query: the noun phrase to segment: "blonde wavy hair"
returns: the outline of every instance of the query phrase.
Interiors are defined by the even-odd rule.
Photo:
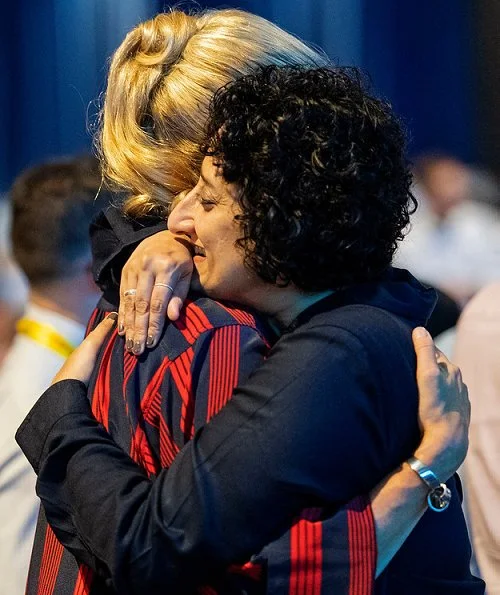
[[[202,141],[209,103],[216,89],[259,66],[272,65],[324,66],[330,62],[325,54],[308,46],[300,40],[264,19],[241,10],[207,10],[190,15],[178,10],[160,14],[151,20],[141,23],[128,34],[113,56],[109,73],[100,129],[97,142],[105,176],[112,186],[123,191],[129,196],[123,203],[124,214],[134,217],[150,214],[165,215],[172,200],[175,196],[196,184],[202,158],[199,147]]]

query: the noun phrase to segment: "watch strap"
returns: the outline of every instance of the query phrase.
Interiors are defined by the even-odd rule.
[[[430,509],[436,512],[441,512],[447,509],[451,500],[452,495],[450,490],[445,483],[440,482],[436,475],[429,467],[425,465],[418,459],[412,456],[407,462],[413,471],[417,473],[422,481],[429,487],[429,492],[427,496],[427,502]]]
[[[420,460],[413,456],[407,461],[410,466],[419,476],[425,484],[429,486],[430,489],[435,489],[439,487],[441,483],[433,471],[427,466],[423,464]]]

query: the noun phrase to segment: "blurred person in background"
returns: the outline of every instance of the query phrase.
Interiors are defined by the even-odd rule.
[[[500,278],[500,215],[496,209],[472,199],[477,184],[470,168],[455,158],[444,155],[428,155],[417,160],[415,167],[416,182],[415,193],[420,205],[412,218],[410,231],[400,245],[396,258],[396,263],[407,268],[419,279],[443,291],[463,306],[477,290],[489,282]]]
[[[17,320],[22,316],[27,292],[25,284],[23,279],[12,260],[5,254],[0,254],[0,365],[1,365],[15,335],[15,328]]]
[[[26,280],[18,265],[13,260],[11,255],[10,234],[11,217],[9,200],[7,195],[1,195],[0,200],[0,365],[14,337],[16,321],[21,317],[26,303],[28,290]]]
[[[97,300],[98,292],[91,274],[91,255],[87,228],[96,209],[95,199],[101,183],[101,176],[96,159],[85,157],[50,162],[28,169],[15,180],[10,193],[12,204],[12,245],[13,255],[29,282],[29,300],[23,316],[18,322],[16,335],[0,372],[0,594],[11,595],[24,592],[39,502],[35,492],[35,475],[14,440],[15,430],[42,391],[47,388],[55,372],[84,336],[85,324]]]
[[[470,392],[471,405],[470,448],[462,469],[464,482],[466,509],[475,556],[481,575],[486,582],[488,595],[500,595],[500,366],[500,282],[495,282],[480,290],[466,306],[457,325],[454,357],[461,367]]]
[[[500,188],[496,176],[488,170],[479,166],[469,166],[469,182],[471,190],[470,198],[474,201],[495,209],[497,212],[500,211]]]

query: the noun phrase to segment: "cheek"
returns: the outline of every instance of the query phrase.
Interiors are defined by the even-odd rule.
[[[226,261],[231,263],[234,268],[243,267],[244,253],[242,249],[238,246],[237,241],[241,237],[233,233],[229,235],[228,239],[224,243],[221,253],[223,254]]]

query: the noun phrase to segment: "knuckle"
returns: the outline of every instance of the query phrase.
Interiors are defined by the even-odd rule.
[[[155,314],[161,314],[164,308],[164,304],[162,300],[156,299],[152,301],[151,306],[151,312]]]
[[[135,305],[135,301],[133,296],[125,296],[124,299],[124,305],[125,311],[129,311],[134,310]]]
[[[434,383],[438,381],[441,375],[441,373],[440,369],[436,367],[432,367],[432,368],[425,370],[423,374],[424,379],[430,382]]]
[[[141,256],[140,261],[140,265],[143,270],[149,270],[151,266],[152,260],[151,256],[147,253],[146,253]]]
[[[161,272],[169,275],[176,270],[176,264],[171,256],[162,255],[157,257],[156,264],[156,269]]]
[[[149,310],[149,303],[147,299],[141,298],[142,299],[138,299],[135,303],[135,309],[137,313],[142,314],[146,314]]]

